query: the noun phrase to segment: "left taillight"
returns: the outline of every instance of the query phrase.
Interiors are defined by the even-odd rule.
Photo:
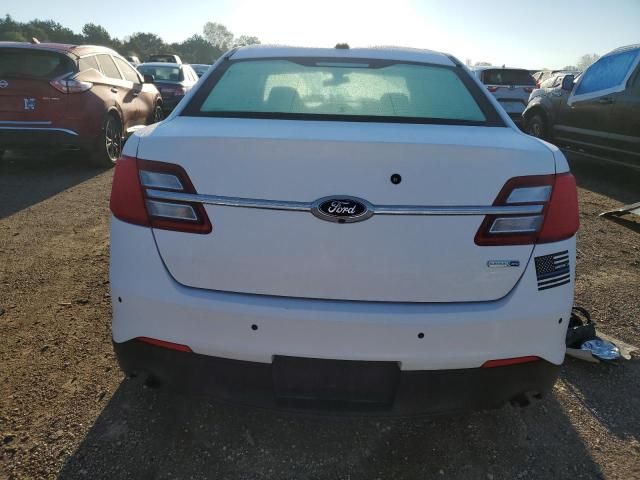
[[[50,85],[59,91],[66,94],[73,93],[81,93],[89,90],[93,87],[93,83],[84,81],[81,81],[73,79],[58,78],[50,81]]]
[[[175,164],[144,160],[123,156],[116,163],[110,203],[110,208],[114,216],[124,222],[161,229],[202,234],[211,233],[212,226],[202,204],[195,202],[167,200],[154,198],[154,192],[171,192],[185,194],[196,194],[195,188],[183,168]]]

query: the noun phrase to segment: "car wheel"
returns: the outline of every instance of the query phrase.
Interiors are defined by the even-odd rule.
[[[150,118],[149,124],[151,124],[159,122],[163,120],[164,118],[164,113],[160,104],[157,104],[154,108],[154,109]]]
[[[103,125],[102,133],[93,156],[93,163],[98,166],[103,167],[114,167],[116,160],[120,157],[123,142],[122,139],[122,125],[119,118],[113,114],[108,114]]]
[[[527,122],[527,126],[526,131],[528,134],[537,138],[545,139],[547,138],[546,129],[546,125],[544,120],[541,115],[535,113]]]

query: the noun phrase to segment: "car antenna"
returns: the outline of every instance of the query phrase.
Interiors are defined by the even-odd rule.
[[[350,47],[348,43],[337,43],[334,48],[337,49],[350,49]]]

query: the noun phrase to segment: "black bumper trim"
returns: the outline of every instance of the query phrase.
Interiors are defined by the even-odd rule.
[[[88,139],[69,130],[54,128],[14,128],[0,127],[0,144],[5,148],[24,148],[28,149],[45,147],[80,148],[92,146],[93,139]]]
[[[560,367],[543,360],[501,367],[445,370],[400,371],[393,383],[392,401],[388,403],[345,401],[344,397],[332,398],[308,398],[301,400],[276,395],[277,387],[274,383],[274,364],[243,361],[176,351],[132,340],[122,343],[114,343],[114,349],[121,367],[126,374],[145,374],[171,389],[187,393],[204,394],[218,400],[261,407],[320,412],[364,413],[380,415],[403,415],[497,408],[510,400],[530,394],[536,395],[548,393],[554,385]],[[352,362],[365,365],[370,362]]]

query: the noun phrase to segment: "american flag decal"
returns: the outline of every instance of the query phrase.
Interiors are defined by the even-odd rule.
[[[537,278],[538,290],[540,291],[566,284],[570,282],[570,268],[568,251],[564,251],[539,257],[535,257],[535,265]]]

